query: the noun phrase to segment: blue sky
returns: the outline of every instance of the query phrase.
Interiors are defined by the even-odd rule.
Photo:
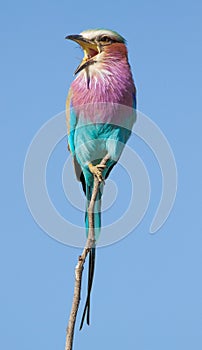
[[[71,305],[74,277],[74,268],[80,250],[60,244],[44,233],[33,220],[25,201],[22,181],[23,165],[28,146],[38,129],[53,116],[64,110],[66,95],[73,76],[73,72],[82,56],[81,51],[63,38],[68,34],[76,33],[89,28],[105,27],[117,30],[127,39],[130,63],[138,90],[138,108],[152,119],[161,129],[169,141],[175,155],[179,177],[178,193],[172,213],[162,228],[154,235],[149,235],[149,227],[159,201],[161,190],[161,177],[154,156],[144,144],[137,141],[137,152],[144,161],[150,176],[152,192],[149,208],[142,222],[129,236],[118,243],[98,250],[92,309],[92,325],[79,333],[77,324],[75,334],[75,350],[87,348],[99,350],[105,348],[149,350],[202,349],[202,293],[201,270],[202,259],[201,184],[201,122],[200,118],[201,78],[201,14],[202,6],[200,1],[126,1],[119,3],[113,1],[89,2],[23,1],[17,2],[4,2],[1,11],[1,123],[2,127],[1,140],[1,200],[1,271],[1,330],[0,347],[5,350],[63,349],[67,322]],[[65,140],[60,145],[48,178],[49,189],[55,203],[60,206],[61,200],[59,183],[61,179],[58,171],[67,157]],[[119,180],[118,167],[111,177]],[[85,277],[81,301],[85,297]],[[60,209],[65,211],[65,205]],[[82,303],[78,319],[82,310]]]

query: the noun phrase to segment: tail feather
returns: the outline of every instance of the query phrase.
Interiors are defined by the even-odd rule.
[[[82,317],[80,325],[80,330],[82,329],[86,314],[87,314],[87,324],[90,325],[90,300],[91,292],[93,281],[95,265],[95,253],[96,247],[92,248],[89,254],[89,261],[88,280],[88,288],[86,301]]]
[[[85,318],[87,315],[87,323],[89,326],[90,322],[90,299],[93,281],[95,266],[95,254],[96,248],[95,246],[90,250],[89,254],[89,258],[88,277],[88,281],[87,294],[86,301],[81,321],[80,326],[80,330],[82,329]],[[102,188],[99,188],[99,191],[96,200],[94,208],[94,223],[95,237],[96,241],[98,239],[101,227],[101,204]],[[88,212],[88,208],[92,194],[92,187],[90,186],[86,186],[86,190],[87,204],[85,218],[86,230],[87,236],[88,234],[89,227]]]
[[[96,242],[98,238],[100,233],[101,227],[101,201],[103,185],[101,183],[100,186],[96,199],[94,209],[94,223],[95,237]],[[88,214],[88,207],[91,199],[92,193],[92,187],[90,186],[86,186],[86,195],[87,201],[85,217],[86,235],[88,236],[89,225]]]

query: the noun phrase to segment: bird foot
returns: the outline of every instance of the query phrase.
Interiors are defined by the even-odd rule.
[[[88,167],[89,167],[90,172],[95,176],[96,176],[99,181],[99,182],[103,182],[104,180],[102,176],[102,172],[106,167],[106,165],[98,164],[94,166],[94,165],[91,164],[93,163],[89,163]]]

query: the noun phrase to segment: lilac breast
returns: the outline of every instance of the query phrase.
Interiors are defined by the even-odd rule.
[[[77,77],[71,85],[72,93],[72,105],[77,115],[81,119],[92,122],[111,122],[113,121],[117,123],[126,118],[131,113],[131,109],[133,106],[133,96],[135,89],[130,68],[126,60],[119,61],[110,61],[110,66],[103,62],[101,70],[95,68],[87,75],[87,71],[82,71]]]

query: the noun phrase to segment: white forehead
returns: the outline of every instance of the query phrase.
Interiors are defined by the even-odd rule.
[[[80,33],[83,37],[84,37],[91,40],[97,37],[106,35],[107,36],[108,36],[113,39],[117,39],[122,37],[117,33],[113,31],[104,29],[95,29],[93,30],[87,30]]]

